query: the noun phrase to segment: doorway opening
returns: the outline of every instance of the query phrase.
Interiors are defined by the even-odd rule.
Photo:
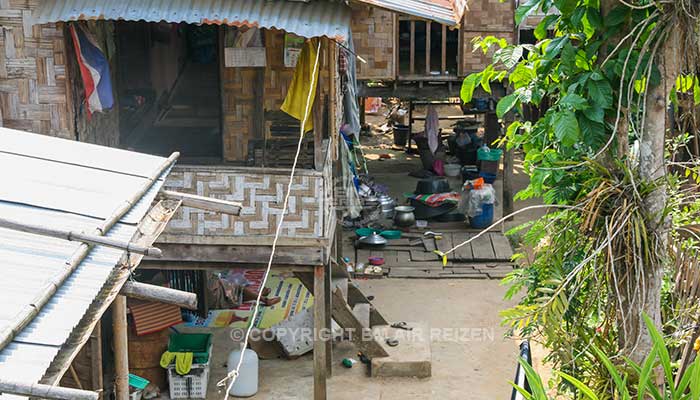
[[[213,25],[195,25],[180,23],[155,23],[120,21],[116,24],[117,68],[117,94],[120,107],[120,142],[129,149],[159,155],[167,155],[178,150],[183,161],[201,163],[221,162],[222,156],[221,102],[219,67],[219,28]]]

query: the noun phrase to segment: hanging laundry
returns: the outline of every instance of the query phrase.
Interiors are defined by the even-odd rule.
[[[318,83],[318,66],[315,75],[314,72],[315,62],[316,64],[318,39],[310,39],[305,43],[298,60],[293,78],[286,97],[280,109],[301,122],[306,116],[306,122],[304,125],[304,133],[313,130],[313,118],[311,118],[312,107],[308,106],[308,111],[306,115],[307,107],[307,101],[313,104],[316,93],[316,87]],[[309,91],[311,95],[309,100]]]
[[[93,36],[88,33],[80,26],[76,24],[70,24],[70,31],[72,38],[83,84],[84,85],[88,116],[95,112],[101,112],[112,108],[114,103],[113,93],[110,72],[109,61]]]
[[[432,154],[435,154],[439,144],[440,139],[439,136],[439,118],[436,110],[433,105],[429,105],[428,107],[425,125],[425,132],[428,139],[428,145]]]

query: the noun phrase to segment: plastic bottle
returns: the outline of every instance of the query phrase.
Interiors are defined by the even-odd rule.
[[[249,397],[255,395],[258,391],[258,383],[259,361],[257,353],[251,349],[245,349],[243,352],[243,358],[237,379],[229,392],[230,395],[236,397]],[[241,356],[241,350],[239,346],[239,349],[232,351],[228,357],[227,368],[229,373],[235,369]],[[238,345],[242,347],[243,344]]]

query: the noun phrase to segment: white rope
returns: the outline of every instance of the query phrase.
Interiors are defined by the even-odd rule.
[[[265,286],[270,272],[276,249],[277,244],[287,211],[288,203],[299,157],[302,145],[304,134],[304,128],[307,121],[311,104],[311,100],[317,79],[318,65],[320,54],[321,40],[319,39],[310,88],[307,99],[304,115],[300,127],[300,135],[283,204],[281,215],[277,225],[270,255],[264,277],[259,290],[252,315],[249,320],[250,322],[248,326],[241,351],[240,357],[235,369],[228,373],[226,377],[217,383],[218,388],[226,385],[226,381],[230,379],[230,383],[227,387],[224,400],[228,400],[230,391],[239,375],[239,371],[243,361],[244,352],[248,344],[250,335],[256,319],[263,290]]]

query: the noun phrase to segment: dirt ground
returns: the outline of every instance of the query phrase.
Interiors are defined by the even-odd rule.
[[[329,398],[335,400],[463,399],[478,400],[508,399],[511,392],[508,382],[514,375],[519,342],[504,338],[498,312],[511,304],[503,301],[504,288],[495,280],[448,280],[384,279],[359,281],[359,285],[365,294],[375,296],[374,305],[391,321],[421,321],[428,324],[434,332],[431,340],[432,354],[432,377],[427,379],[395,378],[371,378],[365,365],[357,364],[350,370],[339,364],[344,357],[355,357],[353,347],[346,342],[334,344],[334,374],[328,381]],[[313,391],[312,354],[293,360],[261,360],[260,365],[260,391],[250,399],[274,399],[278,400],[311,399]],[[224,365],[227,354],[222,351],[214,353],[212,373],[207,399],[224,398],[214,387],[216,381],[225,375]],[[215,344],[221,349],[229,339],[227,330],[217,329],[215,333]]]

